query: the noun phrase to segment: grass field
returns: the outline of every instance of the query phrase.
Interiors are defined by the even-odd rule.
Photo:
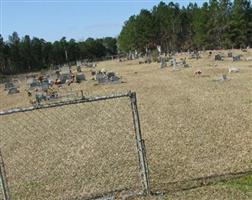
[[[83,90],[85,95],[107,94],[113,92],[131,90],[137,92],[141,126],[147,149],[147,155],[150,171],[151,187],[152,191],[164,191],[173,182],[190,180],[194,178],[233,172],[245,171],[252,168],[252,61],[243,61],[233,62],[227,58],[223,61],[216,61],[208,57],[206,52],[200,60],[186,60],[192,67],[174,71],[170,68],[159,69],[159,63],[145,64],[139,65],[137,60],[124,62],[108,61],[98,63],[98,69],[105,68],[119,73],[124,83],[120,84],[97,85],[91,80],[78,84],[73,84],[62,89],[61,92],[67,92]],[[133,140],[132,138],[127,138],[127,127],[132,128],[129,113],[123,118],[117,115],[105,123],[104,119],[92,115],[98,110],[103,114],[102,107],[98,108],[93,104],[83,116],[89,116],[83,122],[96,121],[96,127],[101,127],[88,132],[93,141],[104,140],[104,144],[111,141],[111,152],[116,152],[118,145],[124,141],[129,141],[121,151],[122,155],[124,151]],[[163,197],[167,199],[213,199],[251,199],[251,176],[247,176],[248,181],[238,180],[183,192],[175,192]],[[3,84],[0,89],[1,101],[0,109],[29,105],[29,99],[24,91],[25,83],[21,80],[20,87],[21,93],[9,96],[3,90]],[[13,153],[12,148],[16,140],[12,141],[10,135],[1,131],[1,137],[0,146],[6,149],[7,161],[14,166],[19,164],[18,161],[21,155]],[[29,133],[25,138],[20,132],[18,138],[29,144],[27,155],[34,147],[39,148],[41,135],[36,137]],[[118,185],[136,187],[135,169],[131,169],[132,177],[127,183],[127,176],[117,180]],[[45,151],[48,143],[53,146],[58,136],[64,138],[70,131],[55,131],[50,140],[44,135],[47,140],[46,146],[40,145]],[[103,132],[124,135],[124,137],[113,140],[99,138]],[[240,73],[228,74],[228,66],[236,66],[240,68]],[[126,104],[125,102],[121,104],[110,104],[107,112],[111,112]],[[126,175],[122,172],[134,164],[125,164],[122,159],[120,164],[124,169],[119,173]],[[230,80],[226,81],[216,81],[223,74],[227,74]],[[93,187],[87,188],[79,186],[78,191],[85,192],[92,189],[96,192]],[[202,70],[203,76],[195,77],[193,72],[198,69]],[[65,116],[53,125],[61,127],[62,121],[69,119]],[[77,144],[78,131],[72,127],[75,135],[73,144]],[[252,56],[252,50],[246,53],[236,50],[245,57]],[[112,159],[107,174],[113,173],[114,167]],[[56,154],[54,158],[60,162],[64,155]],[[97,151],[102,151],[93,142],[91,147]],[[57,193],[62,194],[64,190],[53,190],[56,199]],[[41,120],[34,119],[30,121],[38,126]],[[110,125],[107,123],[120,125],[118,127],[104,128]],[[50,115],[44,112],[43,116],[49,116],[46,124],[50,124]],[[69,149],[64,151],[67,155],[72,153],[71,148],[67,145]],[[84,70],[89,80],[90,70],[85,68]],[[44,186],[39,184],[38,191],[43,191]],[[9,115],[8,117],[11,124],[16,123]],[[79,170],[81,174],[89,173],[91,171]],[[61,182],[57,180],[52,184],[57,186]],[[91,158],[87,163],[95,163],[95,160]],[[1,123],[1,128],[5,129],[5,123]],[[109,184],[98,179],[98,183]],[[17,118],[16,121],[22,122],[23,118]],[[59,130],[65,130],[68,123]],[[28,128],[36,125],[28,123]],[[67,112],[71,113],[72,109],[67,108]],[[123,114],[126,108],[118,112]],[[76,164],[76,168],[85,166]],[[176,58],[185,57],[185,55],[180,55]],[[81,138],[84,143],[87,138]],[[96,156],[106,155],[106,151],[102,154]],[[35,144],[29,141],[38,141]],[[71,135],[66,139],[71,140]],[[89,182],[84,177],[83,181]],[[133,149],[126,152],[134,152]],[[129,162],[135,163],[134,159]],[[93,126],[89,125],[87,130]],[[25,119],[30,119],[27,115]],[[247,186],[249,190],[244,190]],[[100,185],[99,189],[104,187]]]

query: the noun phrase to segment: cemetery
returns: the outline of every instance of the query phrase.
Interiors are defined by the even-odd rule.
[[[80,91],[89,96],[131,90],[137,91],[139,99],[139,111],[141,118],[141,126],[147,151],[147,157],[151,172],[151,181],[153,189],[158,191],[163,189],[158,182],[169,182],[211,175],[210,170],[217,174],[224,174],[225,170],[234,171],[248,168],[251,164],[251,149],[248,144],[251,140],[251,97],[252,73],[252,62],[245,59],[233,62],[233,57],[227,56],[230,51],[235,55],[243,54],[244,58],[252,57],[252,49],[248,49],[246,53],[235,49],[222,51],[221,59],[215,59],[215,55],[220,53],[214,50],[210,56],[209,51],[199,53],[200,59],[189,59],[191,54],[184,52],[173,55],[172,59],[168,59],[164,56],[159,62],[143,63],[139,65],[142,58],[130,59],[120,63],[117,59],[98,62],[94,69],[83,65],[74,65],[43,74],[39,72],[34,77],[20,78],[20,84],[10,82],[0,85],[0,93],[1,99],[0,110],[34,104],[81,97]],[[93,114],[96,109],[96,104],[92,104],[92,113],[85,113],[86,122],[90,117],[98,124],[104,122]],[[68,119],[67,113],[63,113],[55,119]],[[115,125],[119,123],[116,113],[112,118]],[[101,140],[101,134],[91,133],[96,135],[95,141]],[[125,80],[125,84],[110,84],[120,82]],[[242,162],[239,157],[242,151]],[[121,107],[115,103],[115,108]],[[82,113],[76,108],[75,112]],[[39,119],[34,121],[39,124]],[[61,124],[57,120],[55,124]],[[126,164],[124,168],[130,168]],[[53,118],[49,116],[48,120]]]
[[[0,200],[252,200],[252,0],[204,1],[104,0],[100,1],[78,0],[73,1],[65,0],[27,0],[23,1],[11,0],[0,0],[0,177]]]
[[[149,69],[155,66],[160,65],[155,69],[162,68],[162,76],[170,77],[172,75],[168,72],[183,70],[182,74],[193,74],[199,77],[207,77],[212,80],[233,80],[232,76],[238,76],[233,74],[241,73],[240,77],[247,71],[251,69],[251,55],[250,50],[247,52],[242,52],[238,50],[231,51],[227,50],[223,52],[215,52],[211,51],[207,52],[193,52],[177,53],[172,56],[170,55],[165,56],[160,54],[156,62],[151,62],[151,56],[135,56],[138,54],[132,53],[130,55],[131,59],[126,59],[125,63],[118,63],[116,59],[109,61],[101,61],[97,67],[97,63],[92,63],[77,61],[75,65],[71,66],[65,65],[52,73],[48,74],[47,73],[41,74],[39,73],[27,74],[25,80],[19,84],[10,81],[3,84],[2,95],[7,98],[6,105],[8,105],[8,98],[22,98],[22,102],[31,102],[31,98],[36,99],[36,95],[41,97],[41,94],[45,94],[45,100],[54,99],[60,96],[60,92],[63,95],[79,88],[86,90],[88,92],[93,91],[92,87],[97,83],[102,85],[121,82],[121,75],[126,79],[131,79],[131,77],[127,75],[129,70],[138,63],[141,63],[138,68],[145,69],[146,63]],[[216,66],[216,69],[205,68],[208,66]],[[126,64],[128,67],[124,68],[118,68]],[[240,56],[244,56],[245,59],[241,60]],[[226,76],[227,73],[231,75],[230,78]],[[96,68],[90,71],[91,66]],[[235,66],[231,63],[236,62]],[[108,66],[110,70],[106,70]],[[91,81],[95,79],[95,83]],[[140,76],[139,80],[143,79]],[[152,72],[151,75],[155,76]],[[207,70],[207,76],[205,73]],[[157,75],[159,72],[155,72]],[[236,79],[239,77],[233,77]],[[18,94],[14,96],[13,94]]]

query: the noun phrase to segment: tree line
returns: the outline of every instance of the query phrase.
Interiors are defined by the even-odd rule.
[[[167,3],[161,2],[150,10],[142,9],[138,15],[133,15],[125,22],[118,39],[119,49],[122,51],[127,52],[137,50],[141,52],[145,52],[146,48],[153,49],[160,45],[163,52],[167,52],[192,49],[192,50],[239,48],[244,48],[248,46],[252,46],[252,6],[250,0],[235,0],[231,2],[230,0],[210,0],[209,3],[205,2],[202,6],[198,6],[196,3],[191,3],[186,7],[180,7],[179,4],[171,2]]]
[[[52,43],[36,37],[30,38],[29,34],[21,38],[19,37],[17,32],[12,33],[6,42],[0,34],[0,73],[5,74],[11,74],[27,72],[35,71],[47,68],[53,65],[61,65],[65,63],[79,60],[88,59],[90,60],[97,59],[107,56],[116,55],[117,53],[117,41],[115,38],[109,37],[98,39],[89,38],[84,41],[76,42],[73,38],[67,41],[65,37],[59,40]]]

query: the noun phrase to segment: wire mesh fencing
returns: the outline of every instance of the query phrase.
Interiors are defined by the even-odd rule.
[[[0,147],[4,164],[2,165],[0,174],[2,185],[2,199],[37,199],[75,199],[92,198],[118,192],[128,192],[127,195],[148,193],[149,189],[148,180],[148,168],[145,157],[144,143],[142,139],[135,93],[127,92],[128,93],[116,94],[106,96],[83,98],[32,107],[8,110],[0,113]]]

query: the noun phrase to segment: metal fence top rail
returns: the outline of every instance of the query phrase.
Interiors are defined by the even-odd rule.
[[[127,91],[128,92],[123,92],[113,93],[109,95],[102,96],[98,96],[82,97],[71,100],[61,101],[52,103],[44,104],[39,104],[24,108],[14,108],[6,110],[0,111],[0,116],[3,115],[7,115],[15,113],[32,111],[35,110],[47,108],[57,107],[67,105],[83,103],[88,102],[92,102],[105,100],[119,98],[126,97],[130,97],[135,94],[135,92]]]

